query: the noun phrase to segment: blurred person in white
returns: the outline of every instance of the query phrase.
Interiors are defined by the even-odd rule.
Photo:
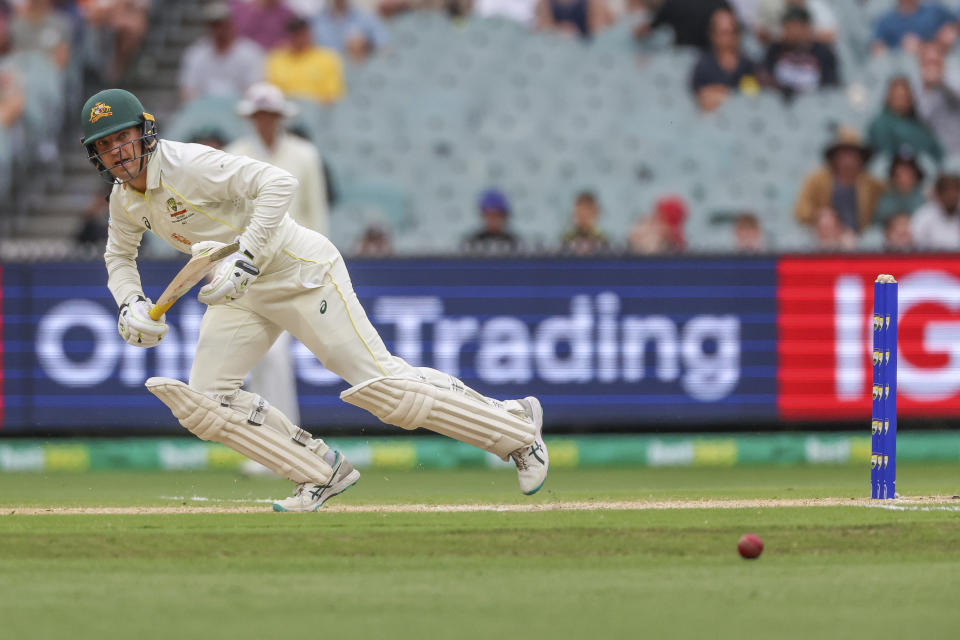
[[[388,40],[388,33],[382,22],[376,15],[353,6],[350,0],[329,0],[329,4],[311,21],[311,29],[314,43],[322,47],[335,50],[342,55],[350,53],[357,54],[359,38],[368,52],[374,52],[385,46]]]
[[[960,251],[960,174],[942,174],[937,178],[934,188],[933,198],[913,213],[910,225],[914,243],[918,250]]]
[[[810,14],[813,37],[818,42],[832,43],[836,40],[837,26],[837,18],[829,3],[825,0],[756,0],[755,12],[750,16],[740,15],[761,41],[767,43],[775,41],[781,37],[783,28],[782,20],[787,11],[794,8],[801,8],[807,10]]]
[[[833,252],[838,251],[851,251],[857,248],[857,235],[851,228],[841,222],[837,213],[832,207],[823,207],[815,213],[814,231],[817,250]]]
[[[775,85],[787,98],[799,93],[810,93],[826,87],[836,87],[839,83],[836,56],[831,45],[815,40],[811,22],[811,14],[806,8],[790,7],[781,19],[783,28],[780,36],[766,51],[765,66]]]
[[[946,67],[944,48],[936,43],[929,43],[921,46],[918,56],[921,84],[916,93],[916,105],[920,118],[930,126],[949,155],[960,153],[960,71],[954,66]]]
[[[70,57],[72,26],[68,17],[55,10],[51,0],[23,0],[17,5],[8,27],[12,50],[16,53],[34,51],[46,52],[60,69],[64,68]]]
[[[758,92],[760,81],[758,77],[762,70],[742,52],[740,37],[740,26],[731,9],[717,9],[710,20],[709,34],[711,45],[710,50],[702,53],[692,73],[691,86],[700,109],[704,112],[712,112],[721,106],[733,91],[739,91],[749,95]]]
[[[734,219],[733,227],[735,251],[748,254],[755,253],[761,253],[766,251],[766,239],[762,230],[757,216],[751,212],[743,212]]]
[[[297,114],[296,106],[286,101],[280,89],[267,83],[259,83],[250,87],[243,99],[238,103],[237,112],[250,120],[255,131],[254,135],[237,139],[223,150],[228,153],[249,157],[284,169],[296,178],[300,185],[293,198],[288,211],[291,217],[302,226],[329,236],[329,212],[326,199],[326,186],[317,149],[311,143],[284,132],[284,120]],[[252,392],[271,399],[294,423],[299,424],[299,409],[289,333],[284,332],[249,373],[247,388]]]
[[[612,16],[604,0],[539,0],[536,9],[536,28],[543,30],[554,31],[565,35],[587,39],[610,24],[612,20]]]
[[[874,26],[874,40],[871,46],[871,54],[882,55],[889,49],[901,49],[909,53],[916,53],[924,42],[937,42],[948,49],[952,47],[957,37],[957,16],[941,2],[923,2],[919,0],[897,0],[896,7],[878,17]]]
[[[219,96],[240,96],[252,85],[263,78],[264,54],[260,46],[247,38],[237,38],[228,5],[223,2],[214,2],[204,7],[203,16],[208,33],[190,46],[183,55],[179,79],[182,100],[189,101],[206,95]]]
[[[911,226],[911,216],[907,213],[898,213],[886,220],[884,224],[884,250],[892,252],[902,252],[914,250],[915,248],[912,237]]]

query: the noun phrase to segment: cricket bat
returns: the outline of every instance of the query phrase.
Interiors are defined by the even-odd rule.
[[[149,312],[149,316],[154,320],[159,320],[173,305],[177,300],[205,277],[216,263],[239,250],[239,242],[234,242],[204,254],[191,258],[172,280]]]

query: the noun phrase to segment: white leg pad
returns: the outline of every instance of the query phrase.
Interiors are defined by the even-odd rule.
[[[445,435],[495,454],[505,459],[512,452],[533,442],[537,429],[530,419],[507,411],[499,401],[487,399],[468,388],[453,377],[447,385],[440,386],[437,382],[403,377],[377,377],[341,392],[341,399],[370,412],[385,423],[408,429],[424,428]]]
[[[210,397],[178,380],[154,377],[146,381],[145,386],[172,410],[174,415],[184,427],[203,440],[221,443],[268,468],[275,473],[297,483],[327,484],[332,476],[332,469],[322,456],[327,450],[326,444],[289,422],[281,412],[271,408],[262,398],[247,392],[238,392],[226,397]]]

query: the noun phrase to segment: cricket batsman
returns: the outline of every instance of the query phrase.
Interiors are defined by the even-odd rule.
[[[296,224],[287,213],[299,183],[286,171],[253,159],[235,156],[201,145],[159,139],[157,123],[132,93],[112,88],[89,97],[81,111],[82,143],[99,174],[113,184],[105,259],[109,288],[119,307],[118,331],[127,344],[146,348],[157,345],[168,332],[165,316],[155,321],[148,315],[153,303],[144,294],[136,261],[142,235],[149,230],[185,254],[201,255],[238,240],[240,249],[219,264],[197,298],[206,305],[188,384],[168,378],[148,378],[146,387],[170,408],[182,425],[201,439],[222,443],[297,484],[292,497],[273,503],[274,511],[313,511],[357,482],[361,475],[342,455],[292,422],[263,398],[240,388],[245,377],[285,329],[298,339],[330,370],[353,386],[341,393],[341,399],[368,411],[384,422],[407,429],[425,428],[515,461],[523,494],[538,492],[548,473],[548,455],[542,436],[543,411],[536,397],[500,401],[485,397],[456,378],[430,368],[416,367],[390,354],[359,303],[341,254],[325,236]]]

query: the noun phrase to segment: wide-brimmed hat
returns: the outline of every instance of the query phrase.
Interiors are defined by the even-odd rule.
[[[238,102],[236,110],[239,115],[248,117],[257,112],[267,112],[277,114],[288,118],[296,115],[299,111],[296,105],[287,101],[282,91],[276,86],[266,82],[261,82],[253,85],[248,89],[243,99]]]
[[[859,132],[851,127],[841,126],[836,128],[833,141],[824,149],[824,156],[829,162],[837,152],[844,149],[850,149],[859,152],[865,162],[868,161],[872,154],[872,150],[862,142]]]

